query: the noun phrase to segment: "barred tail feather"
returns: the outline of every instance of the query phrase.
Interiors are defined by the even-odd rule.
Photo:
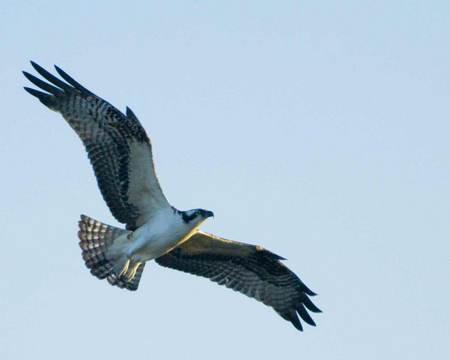
[[[82,250],[82,256],[86,265],[90,270],[91,274],[100,279],[107,279],[110,284],[116,286],[130,290],[137,290],[139,283],[145,264],[141,265],[132,281],[124,278],[119,278],[114,271],[115,267],[117,268],[117,260],[108,257],[107,252],[109,248],[118,237],[130,232],[119,228],[108,225],[82,214],[79,223],[79,230],[78,235],[80,240],[79,244]]]

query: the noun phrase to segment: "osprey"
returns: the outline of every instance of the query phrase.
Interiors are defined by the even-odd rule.
[[[79,236],[83,259],[93,275],[100,279],[106,279],[112,285],[131,290],[137,290],[146,262],[154,259],[160,265],[204,277],[255,299],[273,308],[280,316],[289,321],[299,330],[303,330],[299,317],[308,324],[316,326],[307,310],[317,313],[321,311],[312,302],[309,297],[316,295],[292,272],[282,262],[283,258],[259,246],[228,240],[199,230],[199,226],[208,218],[213,216],[213,212],[202,209],[181,211],[170,205],[162,191],[154,169],[151,142],[135,114],[127,106],[125,114],[81,85],[56,65],[55,69],[63,81],[32,61],[32,66],[47,82],[24,71],[26,78],[43,91],[25,87],[24,89],[50,109],[59,112],[75,131],[83,143],[90,159],[102,195],[113,215],[121,223],[127,224],[125,229],[108,225],[84,215],[79,222]]]

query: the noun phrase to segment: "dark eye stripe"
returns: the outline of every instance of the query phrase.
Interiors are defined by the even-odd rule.
[[[185,212],[180,213],[182,214],[182,218],[185,223],[189,223],[191,221],[195,218],[197,217],[198,213],[199,212],[195,212],[190,215],[189,215]]]

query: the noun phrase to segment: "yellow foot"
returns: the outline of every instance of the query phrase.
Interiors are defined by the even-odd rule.
[[[132,268],[128,273],[129,274],[125,274],[125,277],[130,281],[134,278],[141,264],[141,262],[136,262]]]
[[[119,278],[126,275],[128,271],[130,263],[130,260],[128,259],[124,266],[122,270],[119,274],[118,276]]]

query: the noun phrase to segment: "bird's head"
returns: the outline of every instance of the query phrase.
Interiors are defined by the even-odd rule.
[[[202,209],[191,209],[193,210],[181,211],[180,213],[183,220],[186,224],[191,223],[195,224],[199,224],[208,218],[214,216],[214,212]]]

